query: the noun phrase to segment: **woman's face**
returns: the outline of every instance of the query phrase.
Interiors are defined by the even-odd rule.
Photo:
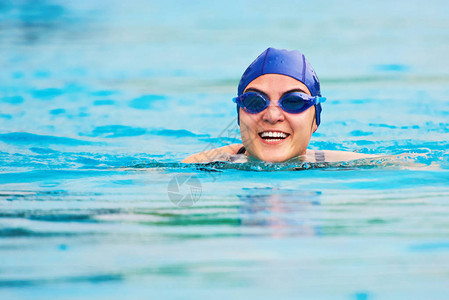
[[[240,129],[243,144],[247,150],[248,154],[260,160],[272,162],[281,162],[300,155],[305,155],[308,144],[312,134],[317,128],[315,120],[315,107],[313,106],[306,110],[298,114],[287,113],[277,106],[278,100],[284,95],[291,92],[302,92],[310,95],[308,88],[301,82],[291,77],[277,74],[265,74],[252,81],[246,88],[244,92],[254,91],[264,94],[270,102],[270,106],[262,112],[255,114],[250,114],[240,108]]]

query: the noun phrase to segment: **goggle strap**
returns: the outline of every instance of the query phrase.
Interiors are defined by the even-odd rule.
[[[316,101],[316,105],[322,103],[326,102],[327,98],[325,97],[319,97],[317,96],[315,97]]]

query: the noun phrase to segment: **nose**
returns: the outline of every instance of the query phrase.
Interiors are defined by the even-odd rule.
[[[262,113],[264,113],[262,117],[264,121],[268,122],[271,124],[275,124],[275,123],[283,121],[285,118],[284,114],[281,108],[271,102],[267,109]]]

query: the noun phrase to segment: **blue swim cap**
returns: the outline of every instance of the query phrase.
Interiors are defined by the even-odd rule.
[[[258,77],[265,74],[279,74],[289,76],[303,83],[309,90],[312,96],[317,96],[321,97],[320,86],[318,78],[312,67],[301,52],[294,50],[291,51],[282,49],[268,48],[257,57],[244,72],[239,83],[238,90],[238,96],[241,95],[249,83]],[[315,105],[316,113],[316,123],[318,127],[320,123],[321,104]],[[239,115],[239,107],[237,105],[237,111]],[[238,124],[239,122],[239,116],[238,117]]]

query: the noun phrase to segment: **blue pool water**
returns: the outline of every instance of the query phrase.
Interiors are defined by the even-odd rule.
[[[0,299],[203,299],[213,297],[217,299],[446,299],[449,294],[449,87],[448,1],[378,1],[371,3],[351,0],[340,3],[324,1],[200,1],[97,1],[41,1],[0,1],[0,239]],[[321,77],[323,95],[328,98],[323,111],[323,123],[311,140],[310,149],[355,151],[388,156],[375,161],[325,165],[219,164],[190,166],[179,163],[186,155],[240,141],[232,99],[241,73],[254,57],[269,46],[302,50]]]

